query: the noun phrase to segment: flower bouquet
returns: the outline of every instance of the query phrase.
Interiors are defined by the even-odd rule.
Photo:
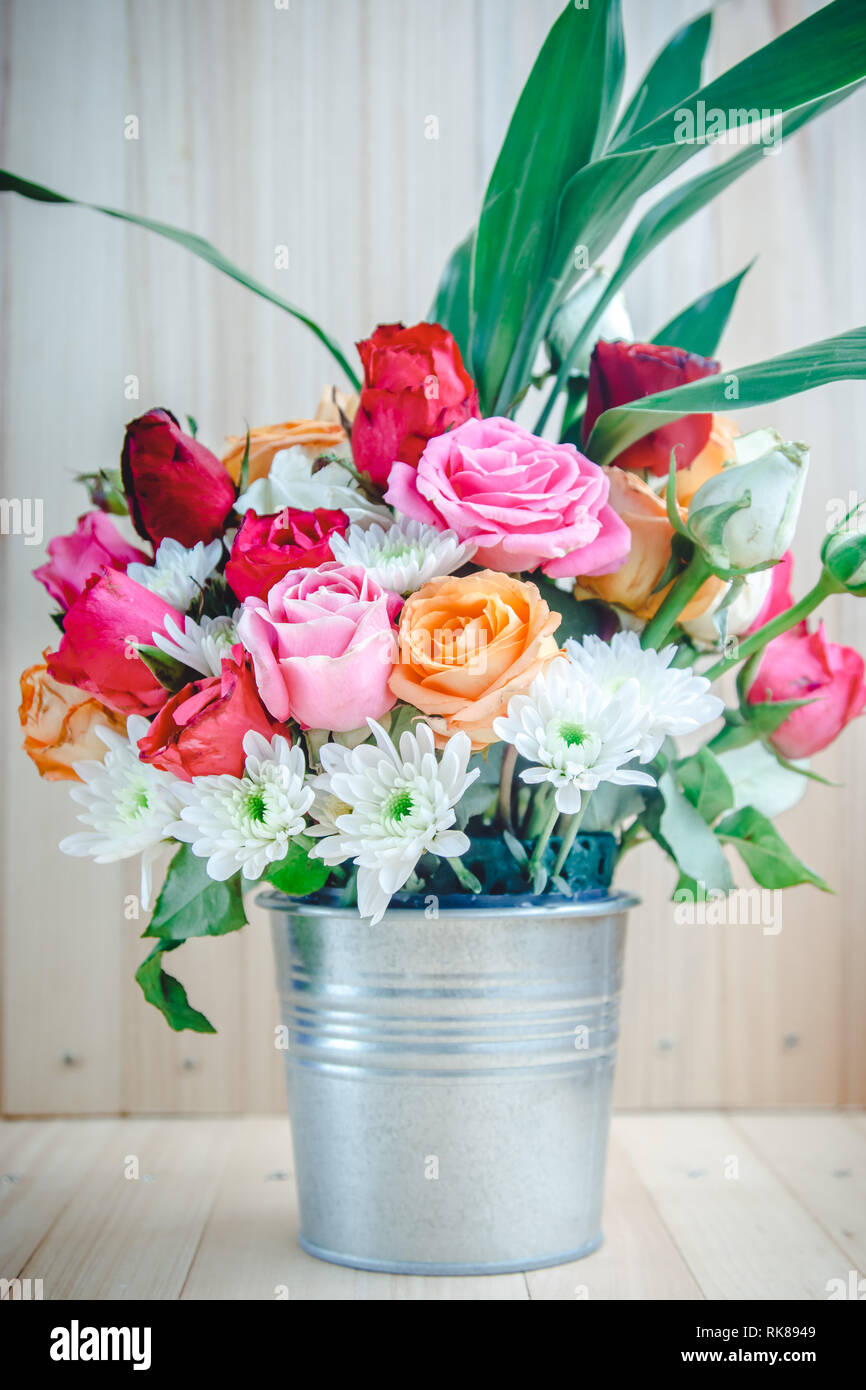
[[[24,746],[45,777],[70,781],[82,825],[60,848],[104,862],[141,856],[141,904],[152,905],[152,864],[167,844],[176,848],[145,935],[153,945],[136,978],[173,1029],[213,1030],[162,963],[188,936],[222,935],[245,925],[244,891],[262,884],[275,911],[298,922],[286,974],[313,997],[331,956],[322,914],[343,924],[343,935],[397,993],[413,949],[425,952],[419,996],[457,998],[484,969],[484,942],[470,948],[473,926],[524,909],[517,936],[495,939],[508,979],[532,978],[543,929],[593,913],[609,926],[624,909],[610,889],[614,865],[635,842],[652,838],[675,865],[678,900],[732,890],[731,845],[761,888],[825,883],[783,840],[771,820],[815,777],[808,764],[866,704],[863,658],[829,641],[812,614],[829,593],[866,593],[866,547],[854,513],[828,530],[817,581],[795,602],[790,548],[805,486],[809,449],[768,427],[740,432],[735,411],[865,372],[866,334],[862,328],[738,370],[721,369],[716,349],[746,271],[703,295],[646,341],[635,342],[620,289],[630,273],[663,238],[803,125],[862,83],[866,65],[857,5],[837,0],[709,84],[700,85],[710,14],[679,30],[621,109],[623,47],[618,3],[565,7],[530,74],[491,177],[478,223],[447,264],[428,323],[381,325],[358,345],[362,375],[327,333],[197,237],[108,208],[182,244],[311,326],[346,378],[326,388],[312,417],[245,430],[216,455],[167,409],[153,409],[128,424],[119,467],[85,477],[93,505],[35,573],[54,600],[59,642],[22,676]],[[497,1268],[545,1262],[592,1247],[594,1215],[563,1243],[533,1211],[538,1247],[459,1245],[471,1198],[464,1189],[442,1250],[370,1254],[371,1231],[336,1242],[309,1237],[316,1252],[378,1267]],[[640,197],[713,139],[738,146],[727,158],[663,195],[639,220],[612,275],[597,261]],[[2,188],[52,203],[74,201],[7,173]],[[345,1048],[386,1046],[357,1040],[341,1002],[329,1017]],[[498,1124],[489,1086],[463,1129],[486,1115],[488,1149]],[[398,1124],[382,1097],[365,1153]],[[390,1050],[419,1051],[400,1016]],[[305,1136],[331,1103],[320,1091],[306,1113]],[[445,989],[448,950],[471,961]],[[480,1014],[459,1041],[485,1051]],[[525,1043],[542,1013],[506,1025]],[[526,1184],[527,1154],[501,1200]],[[570,1077],[577,1059],[536,1063]],[[575,1030],[560,999],[558,1034]],[[581,961],[583,997],[599,993]],[[601,1177],[581,1203],[596,1206]],[[590,1055],[612,1060],[609,1040]]]

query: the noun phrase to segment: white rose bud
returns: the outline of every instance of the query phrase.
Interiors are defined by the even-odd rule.
[[[772,580],[772,569],[765,569],[746,575],[740,589],[723,613],[716,614],[728,594],[730,585],[723,589],[704,612],[694,619],[681,623],[682,627],[698,646],[704,648],[714,648],[719,645],[722,621],[726,636],[739,636],[745,633],[756,619],[767,597]]]
[[[688,531],[715,570],[751,571],[777,563],[791,544],[801,506],[810,453],[806,444],[785,441],[773,430],[762,430],[735,439],[736,460],[699,487],[690,504]]]
[[[565,359],[587,320],[610,283],[611,276],[602,266],[595,266],[586,273],[571,296],[567,298],[553,317],[548,332],[548,344],[560,362]],[[622,293],[616,294],[602,314],[570,369],[570,375],[588,376],[592,348],[599,337],[608,341],[633,340],[633,330]]]

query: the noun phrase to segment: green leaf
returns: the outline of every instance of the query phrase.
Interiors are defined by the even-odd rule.
[[[199,678],[199,674],[184,665],[155,646],[141,644],[135,646],[138,655],[162,686],[173,693],[177,693],[187,684]]]
[[[474,228],[454,251],[444,269],[430,313],[430,320],[438,323],[450,331],[456,340],[467,369],[471,372],[472,350],[470,331],[470,277],[475,234]]]
[[[649,396],[605,412],[597,421],[584,451],[598,463],[609,464],[630,444],[660,425],[670,423],[689,413],[707,413],[731,408],[733,401],[739,409],[766,404],[840,380],[863,379],[866,375],[866,328],[860,327],[847,332],[763,361]]]
[[[680,789],[670,771],[666,771],[660,777],[658,783],[659,797],[650,800],[647,808],[640,820],[675,861],[681,872],[702,883],[707,891],[714,890],[729,891],[734,885],[731,871],[718,840],[700,813]],[[657,806],[660,799],[662,807]]]
[[[76,481],[82,483],[86,487],[92,506],[114,515],[128,515],[128,507],[124,491],[120,469],[110,470],[101,469],[93,473],[84,473],[76,475]]]
[[[611,611],[608,605],[599,600],[591,599],[579,600],[570,593],[560,590],[549,578],[537,573],[533,580],[552,612],[558,612],[563,619],[556,631],[556,642],[561,648],[567,639],[572,638],[579,641],[587,634],[597,634],[611,629]]]
[[[238,485],[238,498],[247,490],[249,478],[250,431],[249,425],[247,425],[246,431],[244,452],[242,459]]]
[[[734,807],[734,792],[724,768],[707,747],[702,747],[697,753],[679,762],[676,768],[676,775],[686,797],[707,824],[712,824],[720,814]]]
[[[712,11],[708,11],[678,29],[650,66],[627,106],[608,148],[610,152],[626,141],[633,132],[644,127],[700,87],[703,63],[712,28]]]
[[[202,1033],[215,1033],[215,1029],[204,1015],[190,1005],[185,989],[181,983],[162,969],[162,957],[166,951],[174,950],[181,942],[173,942],[166,944],[161,943],[154,948],[136,972],[135,978],[141,988],[146,1000],[160,1010],[173,1030],[177,1031],[190,1030]]]
[[[195,417],[189,414],[186,415],[189,432],[194,439],[197,437],[198,429],[198,423]]]
[[[472,367],[484,414],[494,413],[517,396],[519,388],[506,392],[502,388],[511,355],[546,265],[555,228],[559,196],[564,183],[598,154],[610,130],[621,88],[624,51],[619,0],[594,0],[586,9],[569,2],[552,27],[523,89],[486,191],[475,243],[471,279]]]
[[[178,943],[191,937],[224,935],[246,925],[239,873],[226,882],[217,882],[208,876],[205,860],[194,855],[191,846],[182,844],[172,859],[150,923],[143,935]]]
[[[770,820],[753,806],[745,806],[726,817],[717,828],[716,833],[720,839],[735,846],[756,882],[763,888],[779,889],[809,882],[826,892],[832,891],[823,879],[803,864],[785,843]]]
[[[300,836],[291,842],[285,858],[267,867],[263,877],[278,890],[293,896],[304,896],[322,889],[330,874],[330,868],[318,859],[311,859],[308,855],[314,843],[308,836]]]
[[[81,206],[149,230],[181,246],[240,284],[288,313],[306,326],[325,347],[337,362],[355,389],[360,389],[359,379],[340,347],[316,322],[293,304],[279,296],[267,286],[233,264],[213,245],[201,237],[168,224],[113,208],[66,196],[4,170],[0,170],[0,192],[14,192],[33,201]]]
[[[733,809],[740,809],[749,805],[771,820],[797,804],[805,793],[807,770],[789,766],[785,767],[763,743],[757,741],[745,746],[721,753],[718,757],[718,762],[728,778],[733,791]]]
[[[742,280],[754,264],[754,259],[744,269],[716,288],[702,295],[662,327],[651,341],[655,344],[673,346],[709,358],[714,357],[728,320]]]

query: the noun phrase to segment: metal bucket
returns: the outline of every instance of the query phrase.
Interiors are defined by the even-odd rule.
[[[258,900],[270,909],[283,1024],[288,1032],[287,1079],[304,1250],[320,1258],[353,1267],[401,1273],[456,1275],[524,1270],[573,1260],[592,1252],[602,1241],[600,1221],[617,1036],[626,914],[637,899],[621,893],[557,905],[505,898],[494,908],[396,908],[372,928],[352,909],[315,906],[268,892]]]

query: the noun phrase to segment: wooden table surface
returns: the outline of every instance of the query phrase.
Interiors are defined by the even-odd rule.
[[[0,1124],[0,1278],[41,1279],[44,1299],[551,1299],[827,1299],[832,1291],[850,1290],[866,1272],[866,1117],[860,1112],[723,1114],[703,1112],[616,1116],[614,1122],[605,1213],[606,1240],[598,1252],[579,1262],[524,1274],[462,1278],[427,1278],[358,1272],[317,1261],[300,1250],[287,1120],[272,1117],[225,1119],[115,1119],[7,1121]]]

